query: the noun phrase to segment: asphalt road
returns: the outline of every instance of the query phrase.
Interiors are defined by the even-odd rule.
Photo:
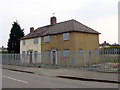
[[[2,76],[2,88],[118,88],[118,84],[108,83],[97,82],[87,81],[73,80],[61,78],[52,77],[48,76],[33,74],[26,73],[22,72],[18,72],[14,71],[6,70],[3,69]]]

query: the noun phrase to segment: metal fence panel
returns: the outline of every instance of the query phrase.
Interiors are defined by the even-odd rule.
[[[29,66],[44,67],[57,67],[72,68],[76,68],[87,69],[93,71],[111,72],[118,72],[119,68],[119,60],[120,50],[118,49],[111,49],[107,50],[97,50],[83,51],[85,50],[77,51],[72,51],[68,53],[70,54],[65,54],[65,52],[58,52],[56,53],[56,57],[53,59],[52,53],[48,52],[42,53],[26,54],[2,54],[2,64],[19,65]],[[56,61],[53,60],[55,59]]]

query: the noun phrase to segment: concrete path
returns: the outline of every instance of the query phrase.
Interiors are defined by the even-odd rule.
[[[25,71],[37,74],[40,74],[48,76],[59,76],[70,77],[74,77],[86,79],[100,80],[107,81],[119,82],[120,84],[120,81],[118,81],[118,74],[116,73],[108,73],[98,72],[85,70],[77,69],[58,69],[44,68],[29,67],[18,66],[12,65],[2,65],[2,68],[5,69],[10,69],[23,71],[27,72]]]

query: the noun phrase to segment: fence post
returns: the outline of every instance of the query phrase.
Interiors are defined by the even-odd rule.
[[[117,70],[119,74],[120,72],[120,49],[118,49],[118,57],[117,66]]]
[[[90,71],[92,71],[92,67],[91,60],[91,50],[89,50],[89,54],[90,58],[89,57],[90,65]]]

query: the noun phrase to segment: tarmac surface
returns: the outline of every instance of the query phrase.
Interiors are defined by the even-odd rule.
[[[2,88],[118,88],[118,84],[112,83],[97,82],[89,81],[73,80],[62,78],[47,76],[43,75],[33,74],[22,72],[14,71],[3,69],[2,78],[3,79],[2,82]]]
[[[30,67],[19,66],[13,65],[2,65],[2,68],[5,69],[16,71],[23,72],[31,73],[34,74],[43,75],[55,77],[68,78],[72,79],[76,79],[81,80],[79,79],[83,80],[81,79],[86,80],[96,81],[105,82],[116,83],[120,83],[119,78],[118,79],[119,74],[117,73],[108,73],[98,72],[85,70],[77,69],[65,69],[61,68],[61,69],[48,68],[44,68]]]

